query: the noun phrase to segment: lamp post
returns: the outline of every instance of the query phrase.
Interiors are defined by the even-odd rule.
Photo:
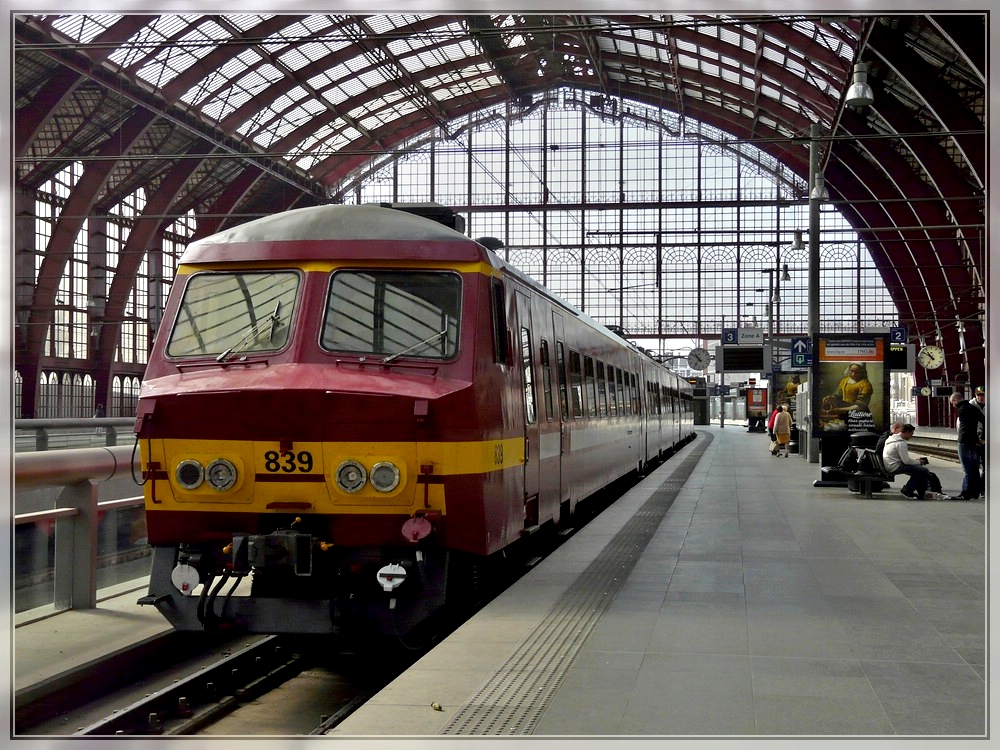
[[[767,273],[769,278],[767,310],[768,322],[768,343],[771,347],[771,370],[774,370],[774,329],[776,320],[780,330],[780,281],[791,281],[788,269],[788,264],[784,263],[780,268],[768,269],[761,269],[761,273]]]

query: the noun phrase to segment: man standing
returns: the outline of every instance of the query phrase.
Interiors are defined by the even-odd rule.
[[[984,386],[977,386],[974,392],[974,398],[970,400],[971,404],[979,409],[983,414],[983,422],[977,425],[977,431],[978,441],[977,450],[979,459],[980,479],[980,496],[984,496],[986,489],[985,433],[985,411],[986,405],[985,398],[986,394]]]
[[[909,478],[900,491],[906,497],[923,500],[927,488],[929,471],[926,466],[926,459],[922,458],[918,460],[911,459],[908,452],[907,441],[913,436],[915,429],[914,425],[905,422],[899,432],[895,432],[886,439],[883,450],[883,463],[887,471],[893,474],[908,474]]]
[[[977,500],[981,492],[981,484],[978,447],[980,439],[977,430],[979,426],[985,424],[984,414],[980,409],[973,405],[959,393],[954,392],[949,400],[957,413],[957,439],[959,456],[964,472],[962,489],[958,499],[967,500]]]

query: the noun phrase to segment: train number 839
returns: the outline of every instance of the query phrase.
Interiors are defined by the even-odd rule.
[[[312,472],[313,467],[313,458],[310,452],[306,451],[293,452],[288,450],[283,452],[273,451],[267,451],[264,455],[264,467],[267,472],[284,472],[289,473],[298,471],[304,473]]]

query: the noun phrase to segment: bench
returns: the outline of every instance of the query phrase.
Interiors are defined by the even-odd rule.
[[[873,447],[856,447],[857,457],[857,469],[848,476],[848,489],[858,492],[865,498],[871,498],[874,492],[886,489],[894,479],[894,473],[887,471],[883,462],[882,454],[888,435],[884,434],[879,436]]]
[[[880,448],[858,448],[858,469],[848,476],[848,488],[852,491],[859,492],[863,498],[872,498],[874,492],[887,489],[896,476],[886,470],[882,458]]]

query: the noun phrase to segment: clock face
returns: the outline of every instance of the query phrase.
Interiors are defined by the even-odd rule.
[[[931,394],[931,388],[927,386],[923,386],[920,390],[921,395],[926,396],[930,396]]]
[[[923,367],[927,369],[936,369],[940,367],[944,364],[944,352],[939,346],[929,345],[921,348],[917,355],[917,362]]]
[[[691,369],[697,369],[702,370],[708,367],[710,363],[710,354],[706,349],[700,348],[695,348],[690,353],[688,357],[688,364]]]

